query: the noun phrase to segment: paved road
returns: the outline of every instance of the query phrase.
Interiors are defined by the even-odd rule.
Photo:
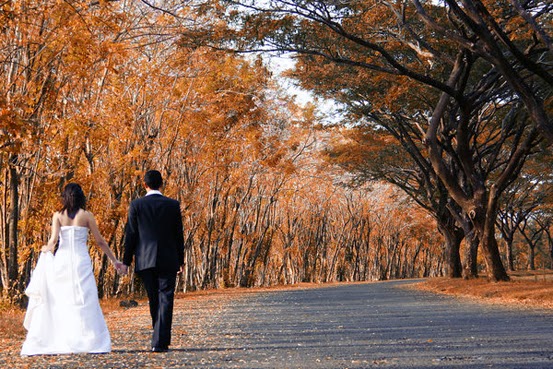
[[[113,341],[113,353],[102,355],[74,355],[22,358],[17,357],[19,346],[4,350],[0,358],[1,367],[16,368],[185,368],[444,368],[466,369],[487,368],[515,369],[532,368],[553,368],[553,312],[509,308],[480,304],[403,288],[403,284],[412,282],[399,281],[376,283],[340,285],[320,288],[211,296],[177,299],[172,351],[158,355],[148,352],[147,345],[150,335],[147,306],[110,313],[107,318]]]
[[[482,305],[397,287],[406,282],[385,282],[381,283],[348,285],[326,288],[259,294],[235,301],[219,317],[217,328],[221,335],[228,337],[223,346],[225,355],[212,362],[218,366],[223,358],[229,367],[260,368],[511,368],[553,368],[553,313],[507,309],[496,306]]]

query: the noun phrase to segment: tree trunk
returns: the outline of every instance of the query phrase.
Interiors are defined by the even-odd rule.
[[[527,266],[528,270],[535,270],[535,246],[530,244],[529,244],[528,251],[528,261]]]
[[[449,229],[444,232],[444,236],[446,240],[445,248],[447,260],[447,276],[450,278],[462,278],[462,265],[460,255],[460,244],[463,239],[464,235],[462,230],[458,229]]]
[[[506,241],[506,249],[507,263],[507,267],[509,271],[515,271],[514,263],[513,244],[513,240],[512,238],[504,240]]]
[[[464,231],[456,226],[455,221],[448,211],[446,210],[440,219],[438,219],[438,229],[445,239],[445,245],[444,249],[447,260],[447,269],[446,273],[449,278],[462,278],[462,265],[460,255],[460,244],[464,237]]]
[[[8,274],[8,288],[10,296],[13,296],[16,291],[12,290],[16,287],[18,278],[18,233],[19,211],[19,175],[16,167],[17,159],[17,155],[13,154],[10,158],[10,167],[9,171],[10,177],[10,203],[11,209],[8,222],[8,227],[9,237],[7,266]]]
[[[99,273],[98,271],[98,295],[99,299],[103,299],[106,294],[106,273],[109,265],[108,258],[106,255],[102,255],[101,260]]]
[[[465,259],[464,278],[467,279],[478,278],[478,265],[477,260],[478,254],[479,240],[476,233],[473,229],[465,235],[465,239],[467,243],[465,254]]]
[[[509,277],[502,263],[495,235],[495,212],[492,216],[493,209],[488,209],[488,213],[481,212],[482,215],[476,215],[475,219],[473,219],[473,223],[477,232],[480,236],[481,245],[484,255],[486,266],[486,270],[488,278],[493,281],[508,281]]]

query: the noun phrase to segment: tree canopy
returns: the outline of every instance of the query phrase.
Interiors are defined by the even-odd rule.
[[[495,236],[495,223],[499,198],[518,176],[527,158],[535,153],[540,144],[552,142],[552,92],[551,3],[540,1],[521,2],[515,1],[403,1],[393,2],[371,1],[229,1],[215,2],[228,6],[211,8],[226,22],[225,38],[206,40],[216,47],[246,51],[293,52],[299,61],[293,75],[299,79],[304,87],[341,100],[355,122],[382,127],[394,135],[408,152],[418,151],[415,161],[426,178],[433,178],[432,188],[445,188],[447,195],[469,217],[484,251],[489,277],[495,280],[509,279],[500,259]]]

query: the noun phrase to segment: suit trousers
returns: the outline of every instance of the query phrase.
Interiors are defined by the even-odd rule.
[[[167,348],[171,343],[171,331],[175,290],[176,286],[176,280],[177,272],[160,271],[156,268],[151,268],[136,272],[143,282],[148,296],[150,312],[152,320],[153,333],[152,340],[152,347]]]

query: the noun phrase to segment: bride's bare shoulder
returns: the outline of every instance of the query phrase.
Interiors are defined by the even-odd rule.
[[[86,210],[82,210],[83,217],[84,216],[88,218],[94,218],[94,214],[90,211]]]
[[[60,223],[61,226],[66,225],[68,218],[67,213],[64,209],[64,211],[58,211],[54,213],[53,218],[56,221]]]
[[[95,221],[95,217],[93,213],[89,211],[85,210],[82,210],[82,216],[85,220],[86,218],[87,223],[90,224],[90,222],[94,222]]]
[[[67,216],[65,211],[57,211],[55,212],[54,213],[52,219],[53,224],[58,224],[56,225],[62,226],[66,224],[66,220]]]

